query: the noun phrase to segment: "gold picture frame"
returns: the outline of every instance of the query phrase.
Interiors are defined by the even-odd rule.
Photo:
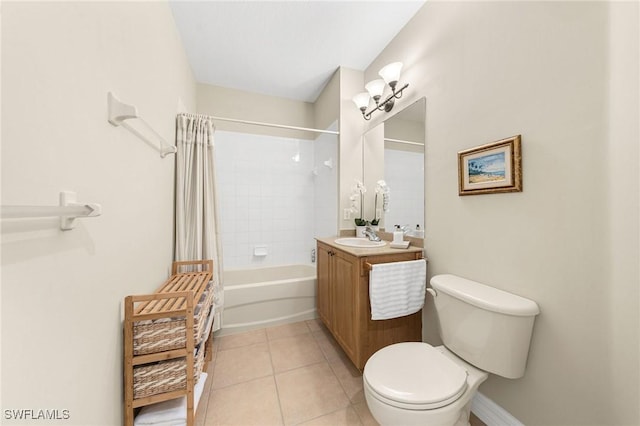
[[[458,152],[459,186],[459,196],[468,195],[510,192],[522,192],[522,184],[521,135],[516,135],[499,141]]]

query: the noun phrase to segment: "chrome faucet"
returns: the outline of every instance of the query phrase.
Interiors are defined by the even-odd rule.
[[[381,241],[380,237],[376,234],[375,230],[369,226],[366,226],[365,231],[364,229],[363,234],[371,241]]]
[[[408,224],[401,226],[399,226],[399,230],[401,230],[402,231],[404,235],[408,235],[407,234],[412,231],[411,230],[410,226]]]

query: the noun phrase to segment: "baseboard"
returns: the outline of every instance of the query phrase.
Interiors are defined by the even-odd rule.
[[[522,423],[505,410],[490,399],[479,392],[478,391],[472,401],[471,410],[480,420],[488,426],[524,426],[524,424]]]

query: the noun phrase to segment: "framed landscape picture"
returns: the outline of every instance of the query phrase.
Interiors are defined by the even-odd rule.
[[[507,192],[522,192],[521,140],[520,134],[512,137],[492,143],[458,152],[459,184],[459,195],[468,195]]]

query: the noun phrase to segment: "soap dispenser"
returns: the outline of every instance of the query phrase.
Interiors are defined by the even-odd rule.
[[[393,234],[393,243],[398,244],[402,243],[403,241],[404,233],[401,229],[399,225],[395,225],[395,228]]]
[[[395,225],[395,229],[393,233],[393,240],[390,244],[390,248],[402,249],[406,249],[410,246],[410,241],[404,241],[404,233],[403,229],[399,225]]]

